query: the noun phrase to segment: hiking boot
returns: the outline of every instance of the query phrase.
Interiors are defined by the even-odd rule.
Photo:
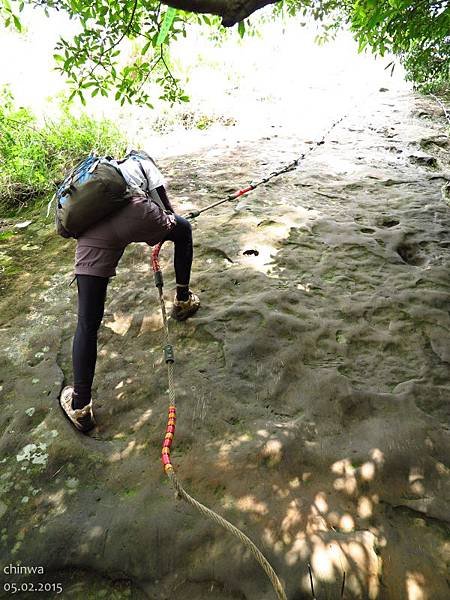
[[[171,317],[178,321],[182,321],[195,314],[200,306],[200,302],[199,297],[190,290],[188,300],[184,301],[177,300],[175,295],[175,297],[171,313]]]
[[[72,407],[73,391],[74,393],[73,387],[67,386],[62,391],[59,400],[60,405],[65,415],[74,426],[78,430],[84,433],[86,433],[95,427],[96,423],[93,415],[92,406],[92,399],[89,404],[80,409],[75,409]]]

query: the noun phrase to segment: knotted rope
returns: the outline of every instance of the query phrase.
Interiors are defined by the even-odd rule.
[[[174,352],[170,343],[168,321],[163,292],[163,277],[159,262],[159,254],[162,246],[162,242],[153,248],[151,261],[155,279],[155,284],[158,289],[163,322],[164,336],[164,354],[168,372],[169,394],[169,401],[168,418],[162,450],[162,462],[166,473],[177,495],[205,516],[231,533],[241,541],[250,551],[270,579],[278,600],[287,600],[283,585],[269,562],[249,537],[231,523],[215,512],[198,501],[186,492],[176,476],[175,471],[170,459],[170,450],[174,439],[176,423],[176,404],[174,380]],[[204,212],[225,203],[236,199],[264,184],[268,183],[273,178],[296,168],[303,159],[324,143],[327,136],[341,121],[347,117],[348,113],[334,121],[323,135],[321,139],[310,145],[308,149],[292,162],[271,173],[264,178],[202,209],[193,211],[187,215],[187,219],[194,219]]]
[[[154,247],[152,254],[152,267],[155,279],[155,284],[158,289],[160,305],[163,319],[164,341],[164,355],[168,373],[169,395],[169,401],[168,418],[162,450],[162,462],[164,466],[164,470],[178,496],[205,516],[231,533],[241,541],[252,554],[270,579],[278,600],[287,600],[283,585],[268,561],[252,540],[234,525],[218,514],[198,501],[186,492],[176,475],[170,457],[170,449],[174,439],[176,423],[176,403],[174,377],[174,352],[170,343],[167,313],[163,293],[163,277],[159,262],[159,254],[162,243]]]

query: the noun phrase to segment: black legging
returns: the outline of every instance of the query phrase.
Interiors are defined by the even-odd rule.
[[[192,228],[190,222],[182,217],[175,215],[176,219],[176,225],[172,229],[164,241],[171,241],[175,243],[174,258],[174,267],[176,279],[176,283],[180,285],[189,285],[193,255],[193,251]]]
[[[74,380],[74,391],[73,408],[81,408],[90,402],[92,385],[94,377],[97,355],[97,333],[103,318],[107,287],[110,278],[87,275],[77,275],[78,299],[78,321],[73,343],[72,355]],[[190,222],[176,214],[176,225],[165,239],[175,243],[174,266],[177,284],[184,286],[189,284],[193,254],[192,231]]]

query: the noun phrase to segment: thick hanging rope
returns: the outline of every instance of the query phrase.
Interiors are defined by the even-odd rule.
[[[163,292],[163,277],[159,262],[159,254],[162,246],[161,242],[153,249],[151,261],[155,279],[155,284],[158,289],[163,322],[164,336],[164,355],[168,370],[169,400],[168,419],[161,454],[164,470],[172,485],[178,497],[184,500],[202,514],[234,535],[247,547],[270,579],[278,600],[288,600],[281,582],[271,565],[254,543],[239,529],[221,516],[198,501],[186,492],[176,476],[170,457],[170,450],[174,439],[176,424],[176,403],[174,379],[174,352],[170,343],[168,321]],[[325,143],[325,139],[329,134],[347,115],[347,113],[331,124],[320,140],[312,145],[294,161],[272,173],[263,179],[244,188],[223,199],[216,202],[200,210],[193,211],[187,215],[187,219],[194,219],[201,214],[226,202],[234,200],[268,182],[273,178],[296,168],[305,157],[309,155],[318,147]]]
[[[178,496],[188,503],[202,514],[234,535],[247,547],[266,573],[270,580],[279,600],[287,600],[282,584],[271,565],[254,543],[240,530],[221,516],[198,501],[186,492],[176,476],[175,471],[170,459],[170,449],[174,439],[176,423],[176,403],[174,379],[174,352],[170,343],[167,313],[163,293],[163,278],[158,259],[162,243],[153,248],[152,257],[152,268],[154,272],[156,286],[158,290],[164,328],[164,355],[168,370],[169,398],[168,420],[162,450],[162,462],[164,466],[164,470]]]

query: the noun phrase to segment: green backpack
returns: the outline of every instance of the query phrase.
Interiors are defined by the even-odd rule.
[[[126,205],[130,198],[128,186],[121,172],[111,161],[110,157],[99,157],[90,155],[75,167],[66,177],[56,192],[56,208],[55,223],[57,232],[64,237],[78,237],[97,222]]]

